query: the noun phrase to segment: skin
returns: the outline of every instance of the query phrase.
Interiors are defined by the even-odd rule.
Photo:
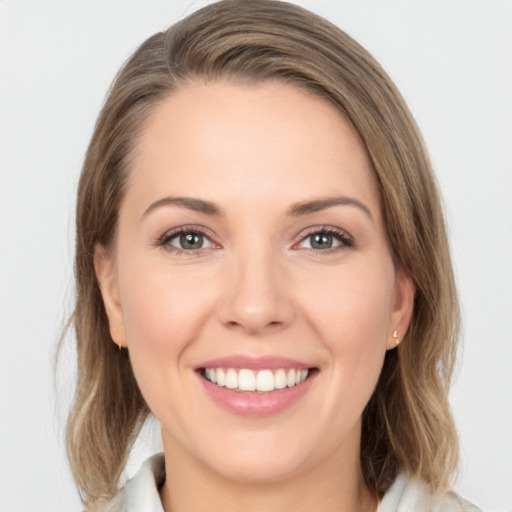
[[[118,235],[112,252],[96,247],[95,266],[109,318],[113,341],[128,348],[136,379],[152,412],[161,423],[168,478],[161,495],[165,511],[274,510],[371,511],[378,506],[361,476],[359,453],[362,412],[377,383],[386,350],[395,349],[394,330],[402,337],[410,321],[414,290],[408,275],[394,268],[387,241],[376,183],[366,154],[358,137],[332,105],[295,87],[273,81],[249,86],[226,82],[194,83],[182,87],[157,107],[146,124],[134,152],[135,157],[119,215]],[[206,394],[195,370],[200,362],[231,355],[276,356],[295,358],[319,370],[305,395],[282,412],[265,418],[246,418],[221,408]],[[204,233],[201,249],[181,249],[179,236],[160,244],[163,235],[184,224]],[[334,205],[315,212],[289,215],[294,204],[337,196],[360,202]],[[180,205],[156,203],[166,197],[196,198],[213,203],[224,213],[215,216]],[[313,248],[311,235],[327,227],[342,233],[331,238],[332,248]]]

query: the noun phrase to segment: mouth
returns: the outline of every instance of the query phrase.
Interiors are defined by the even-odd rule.
[[[202,367],[198,370],[200,375],[206,380],[219,387],[224,387],[233,391],[244,392],[270,393],[275,391],[298,386],[309,378],[318,371],[316,368],[271,368],[254,370],[249,368]]]
[[[278,356],[264,356],[254,357],[243,355],[235,355],[206,361],[195,368],[199,380],[207,396],[211,398],[215,404],[235,415],[256,418],[269,417],[293,408],[294,404],[300,402],[305,395],[309,395],[320,369],[309,365],[305,362]]]

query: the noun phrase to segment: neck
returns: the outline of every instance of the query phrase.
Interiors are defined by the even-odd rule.
[[[225,512],[237,511],[254,512],[264,510],[268,512],[286,511],[303,512],[314,510],[326,512],[375,512],[378,502],[366,485],[360,469],[358,449],[340,450],[317,465],[308,467],[305,471],[293,474],[278,481],[262,482],[256,483],[229,479],[207,467],[180,450],[180,447],[166,441],[164,442],[167,474],[167,479],[161,491],[162,504],[165,512],[211,512],[221,510]],[[340,458],[340,451],[346,452]]]

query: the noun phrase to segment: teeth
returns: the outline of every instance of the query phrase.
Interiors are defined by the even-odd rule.
[[[212,372],[216,374],[216,384],[222,387],[226,385],[226,378],[223,369],[213,370],[215,369],[210,369],[211,371]],[[213,378],[211,382],[214,382]]]
[[[282,369],[280,369],[276,372],[275,377],[275,388],[277,389],[281,389],[285,388],[287,384],[287,380],[285,371]]]
[[[213,369],[206,369],[205,372],[207,379],[214,383],[217,383],[217,372]]]
[[[239,372],[238,379],[238,388],[243,391],[252,391],[256,390],[256,378],[253,371],[245,369],[243,369]]]
[[[258,372],[256,382],[256,389],[259,391],[271,391],[275,390],[274,377],[271,370],[262,370]]]
[[[234,389],[238,388],[238,377],[237,372],[233,369],[228,369],[226,375],[226,387],[230,389]]]
[[[279,369],[275,371],[268,369],[256,371],[245,369],[236,370],[232,368],[227,369],[219,368],[205,368],[204,375],[206,379],[215,384],[239,391],[251,391],[268,392],[288,387],[292,387],[304,381],[308,377],[309,370],[305,369]]]

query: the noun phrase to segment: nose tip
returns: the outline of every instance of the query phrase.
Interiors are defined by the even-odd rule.
[[[276,330],[287,322],[283,319],[270,320],[271,317],[282,317],[277,310],[258,310],[254,308],[245,308],[239,306],[236,312],[230,315],[231,319],[222,323],[232,328],[240,327],[249,334],[256,334],[265,330]]]
[[[225,326],[244,330],[248,335],[253,335],[268,331],[275,331],[288,325],[294,317],[294,311],[293,302],[285,285],[283,273],[279,271],[275,262],[270,261],[267,265],[259,265],[257,269],[254,265],[240,265],[238,271],[231,272],[230,281],[226,292],[220,301],[218,309],[219,319]]]

